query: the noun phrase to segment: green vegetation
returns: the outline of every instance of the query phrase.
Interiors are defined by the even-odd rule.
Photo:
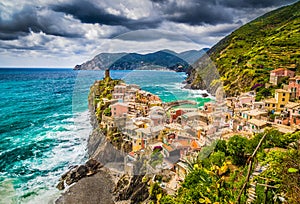
[[[154,169],[158,164],[161,164],[163,160],[163,156],[160,151],[159,149],[155,149],[152,153],[151,155],[150,164]]]
[[[104,101],[104,99],[108,99],[108,100],[112,99],[112,92],[115,86],[123,81],[119,80],[114,80],[110,78],[109,78],[104,79],[99,81],[96,81],[94,85],[91,88],[89,95],[89,99],[90,103],[88,104],[92,104],[94,106],[98,122],[100,123],[102,119],[102,113],[106,116],[111,116],[111,111],[109,107],[109,104]]]
[[[253,175],[251,182],[257,181],[260,185],[256,185],[255,191],[257,198],[253,203],[282,203],[283,198],[289,203],[297,203],[300,199],[299,189],[300,183],[300,149],[299,145],[300,131],[293,134],[282,134],[276,130],[269,130],[264,133],[258,134],[250,139],[237,135],[230,138],[228,141],[220,140],[215,144],[205,149],[207,155],[209,149],[213,149],[206,158],[202,158],[204,154],[200,152],[198,158],[194,161],[192,170],[187,176],[177,192],[176,196],[165,195],[160,199],[160,203],[166,204],[177,203],[212,203],[216,204],[227,203],[236,203],[239,193],[247,178],[248,167],[251,156],[257,147],[259,147],[257,153],[253,158],[254,165],[250,173],[253,172],[256,166],[263,166],[267,168],[257,176]],[[241,195],[240,203],[245,203],[248,197],[247,191],[243,191]],[[249,181],[246,190],[251,186]],[[272,186],[266,189],[264,185]],[[259,144],[262,139],[261,146]]]
[[[272,11],[241,27],[215,45],[208,53],[218,69],[223,82],[225,91],[230,95],[234,95],[238,91],[248,91],[256,84],[265,84],[269,79],[270,70],[278,68],[292,68],[300,72],[300,48],[299,44],[300,40],[300,2]],[[194,78],[199,81],[198,77]]]

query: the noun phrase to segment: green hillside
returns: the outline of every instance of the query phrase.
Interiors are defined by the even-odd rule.
[[[221,78],[224,84],[225,91],[230,95],[234,94],[236,90],[241,91],[246,91],[250,90],[252,86],[258,83],[264,83],[268,82],[270,70],[283,67],[293,69],[300,70],[300,0],[298,2],[292,5],[281,8],[268,13],[241,27],[215,45],[208,53],[212,60],[218,68]]]

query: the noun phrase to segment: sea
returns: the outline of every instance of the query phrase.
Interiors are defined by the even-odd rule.
[[[61,175],[74,165],[81,164],[87,160],[87,139],[92,130],[89,120],[89,116],[87,100],[89,89],[95,80],[103,79],[104,71],[75,71],[71,69],[45,68],[0,68],[0,195],[0,204],[31,203],[37,204],[52,203],[57,199],[61,192],[57,190],[56,186]],[[129,84],[137,84],[143,89],[159,96],[165,102],[188,99],[197,101],[197,106],[202,106],[205,102],[210,101],[211,97],[203,98],[202,94],[207,91],[183,89],[183,82],[187,74],[163,70],[159,71],[135,70],[137,71],[111,71],[111,77],[115,79],[122,79]]]

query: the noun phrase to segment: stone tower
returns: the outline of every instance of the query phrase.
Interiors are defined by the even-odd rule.
[[[110,70],[108,69],[105,70],[105,75],[104,79],[106,79],[110,78]]]

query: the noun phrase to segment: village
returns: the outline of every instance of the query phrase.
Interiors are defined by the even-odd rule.
[[[300,80],[300,76],[295,76],[295,72],[281,68],[271,71],[268,86],[276,86],[284,80],[289,84],[282,84],[281,89],[275,89],[274,97],[257,101],[255,91],[241,94],[235,97],[230,97],[218,96],[216,93],[216,98],[210,102],[205,103],[203,107],[194,107],[196,106],[187,107],[182,105],[187,104],[193,104],[193,102],[183,101],[182,104],[178,103],[163,103],[159,97],[143,90],[137,85],[131,84],[119,83],[112,88],[110,97],[102,99],[107,106],[101,117],[100,128],[114,135],[122,138],[129,146],[124,162],[124,166],[125,172],[131,175],[135,174],[134,164],[141,155],[147,155],[147,173],[154,174],[164,171],[168,171],[170,178],[161,184],[161,187],[168,189],[174,192],[178,187],[178,182],[183,180],[189,171],[188,160],[196,156],[203,147],[210,145],[215,141],[219,139],[227,139],[234,135],[242,135],[249,138],[255,134],[263,132],[267,128],[272,128],[276,129],[282,133],[293,133],[300,129]],[[104,79],[110,79],[108,69]]]

